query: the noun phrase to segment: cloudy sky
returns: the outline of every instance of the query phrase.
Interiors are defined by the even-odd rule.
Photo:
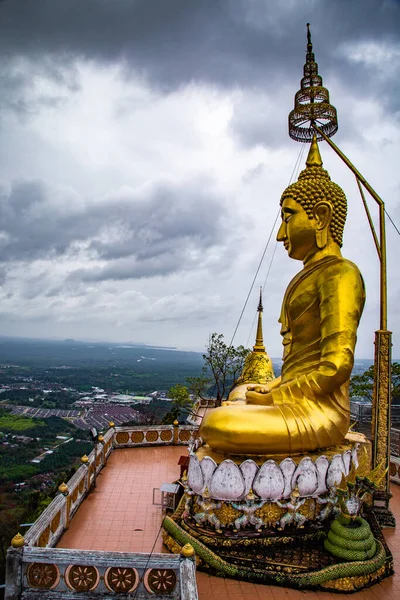
[[[286,120],[300,83],[305,56],[307,20],[311,22],[313,45],[320,71],[339,117],[339,130],[334,139],[383,198],[390,216],[400,225],[400,183],[399,156],[400,2],[391,0],[83,0],[1,0],[0,5],[0,330],[3,335],[149,343],[202,351],[211,332],[222,332],[230,342],[278,211],[280,195],[289,182],[303,145],[289,139]],[[320,152],[332,179],[344,187],[350,206],[342,253],[359,265],[367,285],[367,302],[359,331],[358,358],[373,355],[373,332],[379,328],[379,265],[354,177],[324,142]],[[271,356],[281,356],[278,319],[283,291],[301,264],[288,258],[283,248],[275,244],[276,227],[234,342],[253,344],[253,324],[259,285],[265,285],[264,339]],[[400,357],[400,237],[388,222],[389,327],[394,333],[394,357]],[[371,212],[378,214],[371,200]]]

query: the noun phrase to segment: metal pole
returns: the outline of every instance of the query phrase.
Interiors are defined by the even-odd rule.
[[[378,238],[376,234],[375,228],[372,219],[367,203],[365,199],[364,192],[361,184],[359,179],[356,176],[356,181],[358,186],[363,203],[367,216],[371,231],[372,231],[373,236],[375,245],[379,258],[380,261],[381,259],[381,251]]]
[[[362,175],[344,154],[318,126],[312,123],[313,128],[319,133],[354,174],[357,180],[361,182],[379,206],[379,249],[377,249],[380,266],[380,329],[375,332],[374,377],[374,382],[371,431],[373,444],[372,463],[373,468],[383,464],[387,467],[387,474],[378,491],[374,493],[374,513],[382,526],[395,526],[395,519],[389,507],[389,501],[391,497],[389,468],[390,464],[390,445],[391,377],[391,332],[387,330],[387,267],[385,221],[385,211],[384,202]],[[376,244],[376,234],[369,220],[374,239]]]
[[[384,202],[372,187],[340,149],[332,141],[317,125],[313,124],[314,129],[319,133],[345,163],[355,175],[357,179],[361,182],[379,206],[380,258],[380,330],[387,330],[387,289],[386,266],[386,250],[385,227],[385,215]]]

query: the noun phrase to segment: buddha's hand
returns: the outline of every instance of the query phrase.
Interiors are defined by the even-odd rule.
[[[256,386],[248,386],[246,394],[246,403],[249,404],[267,405],[272,405],[273,403],[272,397],[271,397],[269,388],[264,386],[254,385]]]

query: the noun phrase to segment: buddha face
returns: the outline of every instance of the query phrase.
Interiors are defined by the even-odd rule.
[[[282,242],[290,257],[305,262],[319,249],[316,243],[316,230],[318,225],[316,219],[312,218],[310,219],[303,207],[292,198],[288,197],[282,202],[281,212],[282,222],[277,235],[277,240]]]

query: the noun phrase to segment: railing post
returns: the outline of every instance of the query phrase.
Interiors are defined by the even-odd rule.
[[[186,544],[181,549],[181,553],[182,561],[180,567],[180,600],[198,600],[198,596],[196,578],[196,567],[195,552],[191,544]]]
[[[115,448],[115,423],[112,421],[110,421],[109,424],[110,429],[112,429],[114,430],[112,434],[111,441],[111,446]]]
[[[19,600],[22,592],[22,569],[23,547],[10,547],[7,552],[6,563],[6,575],[5,600]]]
[[[173,423],[174,430],[173,433],[173,445],[178,445],[179,443],[179,424],[177,420],[176,419]]]
[[[59,493],[63,495],[66,499],[65,506],[65,527],[66,531],[69,528],[70,518],[71,498],[69,494],[69,490],[66,484],[62,483],[59,487],[58,489]]]
[[[102,466],[104,469],[105,463],[105,455],[104,446],[105,442],[103,434],[98,436],[98,441],[101,445],[100,456]]]
[[[89,492],[90,484],[90,466],[88,457],[86,454],[81,457],[81,462],[86,468],[84,492],[87,493]]]

